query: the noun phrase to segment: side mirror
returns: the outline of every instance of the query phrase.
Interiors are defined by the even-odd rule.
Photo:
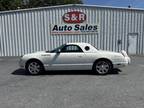
[[[57,53],[60,53],[62,51],[59,49],[58,48]]]

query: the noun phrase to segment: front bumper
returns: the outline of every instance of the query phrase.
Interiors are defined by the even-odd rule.
[[[25,69],[25,60],[23,60],[22,57],[19,61],[19,66],[21,69]]]

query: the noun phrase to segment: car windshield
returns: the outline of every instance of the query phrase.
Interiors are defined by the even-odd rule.
[[[66,45],[64,44],[50,51],[50,53],[54,53],[58,52],[59,48],[60,50]]]

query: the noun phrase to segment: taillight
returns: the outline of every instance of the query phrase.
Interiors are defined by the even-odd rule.
[[[121,53],[124,57],[127,57],[128,56],[126,52],[127,51],[122,50]]]

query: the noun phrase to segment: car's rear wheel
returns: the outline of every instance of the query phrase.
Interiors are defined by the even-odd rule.
[[[44,68],[41,62],[36,60],[32,60],[28,62],[26,66],[26,68],[27,72],[28,72],[33,75],[37,75],[43,72],[44,72]]]
[[[105,75],[109,73],[112,69],[112,63],[110,61],[106,60],[99,60],[94,63],[94,68],[93,68],[96,73],[100,75]]]

